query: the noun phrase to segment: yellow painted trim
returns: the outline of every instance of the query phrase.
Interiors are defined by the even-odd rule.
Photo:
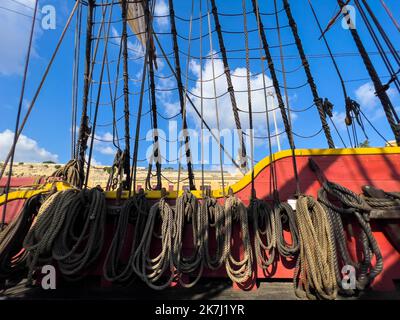
[[[8,196],[8,201],[11,201],[21,199],[27,199],[38,194],[49,192],[53,187],[54,186],[56,187],[58,191],[66,190],[71,188],[73,187],[69,184],[65,182],[55,182],[51,183],[47,183],[42,185],[35,189],[35,188],[24,187],[24,189],[14,191],[9,193]],[[0,198],[0,205],[4,204],[6,197],[5,195],[1,195]]]
[[[368,155],[391,154],[400,154],[400,147],[384,147],[382,148],[359,148],[353,149],[349,148],[343,149],[299,149],[295,150],[295,156],[327,156],[350,155]],[[37,189],[28,189],[26,188],[9,193],[8,197],[9,201],[19,199],[26,199],[37,194],[47,192],[55,185],[58,190],[66,190],[72,188],[72,186],[64,182],[46,183]],[[271,162],[270,160],[275,161],[285,158],[291,157],[292,153],[291,150],[285,150],[273,154],[272,157],[268,156],[256,164],[254,168],[254,177],[257,177],[259,173],[263,171]],[[239,181],[231,186],[225,188],[225,193],[227,195],[230,187],[234,193],[236,193],[243,189],[251,183],[252,175],[250,171]],[[161,191],[145,191],[146,197],[149,199],[158,199],[162,196]],[[183,191],[179,191],[167,192],[167,199],[176,199]],[[221,198],[224,194],[223,189],[212,190],[212,196],[216,198]],[[116,191],[105,192],[106,199],[116,199],[117,195]],[[202,192],[197,190],[191,192],[198,198],[202,198]],[[130,192],[124,191],[121,195],[122,200],[128,198]],[[5,202],[5,194],[0,197],[0,206]]]
[[[326,156],[349,155],[366,155],[389,154],[400,154],[400,147],[384,147],[380,148],[357,148],[335,149],[295,149],[295,156]],[[272,157],[268,156],[263,159],[254,166],[254,177],[257,177],[259,173],[265,169],[271,163],[270,158],[274,161],[293,156],[291,150],[285,150],[273,154]],[[229,187],[224,188],[227,195],[230,187],[235,194],[251,183],[252,175],[250,170],[241,180]],[[157,199],[161,197],[161,191],[145,191],[146,197],[150,199]],[[224,196],[223,189],[212,190],[212,196],[216,198],[220,198]],[[183,192],[182,189],[179,193],[177,191],[167,192],[167,198],[174,199]],[[112,192],[106,192],[106,198],[111,199],[116,199],[116,191]],[[191,191],[198,198],[202,198],[202,191]],[[128,198],[128,192],[124,192],[121,198]]]

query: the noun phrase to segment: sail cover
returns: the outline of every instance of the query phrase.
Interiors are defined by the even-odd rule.
[[[128,23],[132,31],[145,49],[147,41],[146,24],[145,14],[145,10],[146,0],[138,0],[128,3],[127,16]],[[120,0],[121,6],[122,4],[122,0]]]

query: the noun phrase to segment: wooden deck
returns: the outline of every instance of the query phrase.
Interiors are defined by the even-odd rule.
[[[64,285],[63,287],[55,290],[44,290],[40,288],[26,288],[24,281],[12,288],[8,289],[0,294],[2,300],[74,300],[78,299],[103,300],[296,300],[291,281],[277,282],[262,282],[257,290],[249,291],[242,291],[232,288],[232,284],[228,281],[222,280],[214,280],[207,283],[199,283],[195,287],[190,289],[176,288],[171,288],[161,291],[154,291],[139,282],[128,288],[101,288],[93,283],[86,281],[84,286],[80,283]],[[390,292],[368,291],[362,294],[358,297],[347,298],[339,297],[338,300],[400,300],[400,290]]]

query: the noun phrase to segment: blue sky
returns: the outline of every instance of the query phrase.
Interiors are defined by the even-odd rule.
[[[51,160],[64,163],[70,159],[71,137],[71,113],[73,49],[75,18],[68,32],[21,138],[16,161],[38,161]],[[33,0],[2,0],[0,7],[0,38],[3,47],[0,51],[0,107],[2,111],[0,121],[0,159],[4,158],[8,150],[14,126],[22,79],[23,62],[27,48]],[[347,145],[348,141],[343,121],[344,103],[340,83],[322,40],[318,40],[319,32],[306,0],[290,0],[292,8],[311,67],[321,97],[327,97],[334,105],[334,120]],[[327,37],[335,53],[339,55],[338,62],[347,83],[348,94],[360,103],[363,110],[382,134],[390,141],[393,137],[379,102],[375,97],[366,71],[348,30],[342,29],[340,21],[329,32]],[[56,30],[43,30],[38,20],[36,28],[32,58],[29,70],[23,110],[25,113],[75,1],[39,0],[39,8],[52,4],[56,10]],[[299,70],[288,75],[288,87],[298,87],[306,82],[304,71],[299,68],[300,60],[289,28],[282,28],[284,48],[286,70]],[[182,53],[181,58],[183,75],[189,62],[188,90],[195,94],[200,92],[200,83],[192,80],[199,79],[201,69],[204,79],[210,77],[212,64],[207,58],[201,66],[198,59],[189,59]],[[293,115],[293,130],[299,135],[310,136],[321,128],[315,107],[307,111]],[[130,93],[138,92],[142,63],[140,47],[135,37],[130,36],[130,78]],[[231,71],[240,77],[234,77],[235,90],[246,90],[245,71],[245,51],[228,53]],[[159,112],[167,117],[176,114],[178,99],[176,91],[158,91],[157,100]],[[378,0],[368,1],[394,44],[398,49],[400,35],[388,18]],[[312,104],[311,90],[307,87],[289,91],[289,100],[292,109],[304,109]],[[321,23],[325,26],[337,8],[335,0],[313,0],[314,5]],[[114,156],[113,144],[96,141],[94,157],[96,163],[110,164]],[[158,50],[159,63],[157,88],[176,88],[174,78],[166,78],[171,72]],[[219,102],[222,128],[233,128],[231,105],[226,95]],[[243,16],[221,17],[222,30],[243,32]],[[321,134],[311,139],[295,138],[296,148],[326,147],[325,137]],[[216,0],[221,13],[238,13],[242,11],[242,0],[228,1]],[[224,37],[227,49],[244,49],[243,33],[235,34],[224,33]],[[260,88],[262,81],[260,59],[251,59],[252,89]],[[360,17],[356,15],[357,28],[368,51],[377,52]],[[191,0],[174,0],[175,10],[178,16],[189,18],[191,11]],[[214,103],[211,99],[204,102],[205,117],[212,126],[216,126]],[[105,124],[111,121],[111,108],[107,104],[100,106],[98,124]],[[269,155],[266,140],[256,142],[255,161]],[[208,55],[210,51],[206,16],[202,22],[203,35],[202,50],[204,55]],[[256,135],[266,135],[265,115],[257,114],[255,118]],[[131,127],[133,136],[139,95],[132,94],[130,102],[132,117]],[[388,80],[386,71],[378,55],[374,54],[371,58],[384,82]],[[372,146],[382,146],[385,142],[366,124],[367,133]],[[158,18],[155,22],[155,30],[159,32],[169,32],[169,18]],[[110,140],[112,127],[100,126],[95,133],[101,140]],[[264,105],[261,92],[253,92],[252,97],[254,110],[263,110]],[[188,106],[189,127],[198,130],[201,124],[192,109]],[[161,35],[159,37],[166,53],[172,53],[172,41],[169,34]],[[156,0],[156,15],[168,14],[167,0]],[[400,20],[400,7],[396,0],[385,0],[396,18]],[[177,20],[178,32],[186,38],[189,34],[189,23]],[[261,12],[273,12],[273,0],[259,1]],[[142,139],[151,127],[149,113],[142,120]],[[266,32],[271,46],[278,45],[277,32],[271,29]],[[249,33],[250,48],[259,48],[257,32]],[[193,40],[190,48],[192,56],[199,56],[200,48],[199,41]],[[117,60],[118,50],[117,45],[109,45],[109,60]],[[281,70],[279,48],[271,48],[277,69]],[[247,94],[237,93],[239,107],[246,109]],[[275,16],[263,16],[265,27],[275,27]],[[213,96],[212,82],[203,87],[204,98]],[[215,56],[215,68],[217,76],[223,71],[220,56]],[[192,37],[198,37],[200,26],[199,19],[192,24]],[[217,83],[217,91],[226,92],[226,81],[222,76]],[[257,23],[253,14],[248,14],[248,30],[254,29]],[[390,90],[390,95],[396,107],[400,106],[400,99],[395,90]],[[104,84],[101,102],[109,102],[108,86]],[[140,144],[141,159],[145,157],[145,152],[150,143],[145,141]],[[180,37],[179,44],[182,51],[187,52],[189,43]],[[119,24],[113,24],[111,34],[118,37],[121,29]],[[216,32],[212,33],[214,51],[219,51]],[[200,2],[195,0],[193,16],[199,16]],[[285,15],[282,11],[279,16],[281,26],[288,25]],[[122,115],[123,99],[119,99],[117,107],[117,115]],[[240,114],[243,127],[248,127],[247,114]],[[160,118],[159,127],[166,130],[169,122]],[[338,147],[342,147],[340,140],[332,128],[334,139]],[[110,63],[111,78],[115,78],[115,63]],[[112,17],[117,20],[121,10],[116,6]],[[148,98],[145,94],[143,112],[149,109]],[[260,57],[259,50],[251,50],[251,57]],[[82,87],[83,59],[80,68],[80,87]],[[202,13],[207,14],[206,1],[202,1]],[[103,50],[101,45],[96,61],[101,61]],[[123,137],[123,124],[121,120],[118,133]],[[282,134],[282,147],[287,149],[287,142]],[[97,85],[93,85],[93,101],[96,96]],[[251,1],[246,1],[247,10],[251,10]],[[99,73],[100,65],[95,70],[95,80]],[[118,95],[122,93],[122,83],[120,81]],[[359,140],[365,140],[363,134],[359,131]],[[282,2],[278,0],[278,8],[282,8]],[[199,99],[193,98],[196,104],[200,105]],[[282,84],[282,73],[277,72]],[[279,130],[283,128],[278,117]],[[79,108],[82,100],[80,95],[78,99]],[[109,41],[119,42],[117,37]],[[96,20],[100,19],[98,10]],[[211,15],[212,30],[214,25]]]

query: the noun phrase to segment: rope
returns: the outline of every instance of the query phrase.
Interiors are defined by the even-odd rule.
[[[398,123],[396,123],[394,119],[393,106],[387,94],[383,89],[383,85],[371,60],[366,50],[356,29],[350,29],[353,39],[358,49],[367,70],[375,87],[376,93],[381,102],[383,108],[387,119],[391,128],[397,143],[400,144],[400,127]],[[343,0],[338,0],[338,5],[339,3],[341,10],[344,6]],[[345,15],[347,13],[342,13]]]
[[[250,238],[247,212],[246,208],[240,200],[232,195],[231,195],[225,200],[226,238],[227,240],[225,248],[226,252],[228,252],[225,263],[226,270],[227,274],[232,281],[244,285],[253,276],[253,256]],[[242,241],[244,254],[242,259],[238,260],[234,257],[231,248],[232,234],[233,220],[240,222]],[[239,244],[235,244],[236,247]]]
[[[318,201],[326,207],[330,215],[339,253],[345,264],[352,265],[358,269],[357,286],[357,290],[363,290],[373,282],[374,278],[383,270],[383,259],[380,250],[371,230],[368,214],[372,209],[364,199],[350,190],[342,186],[327,180],[322,173],[314,161],[309,160],[309,164],[311,168],[316,174],[318,179],[322,185],[322,189],[318,192]],[[340,221],[340,217],[354,215],[361,229],[361,239],[363,254],[362,260],[357,264],[351,261],[346,244]],[[375,256],[376,261],[374,267],[372,264],[372,257]]]
[[[384,0],[380,0],[381,3],[389,17],[396,28],[400,33],[400,25],[394,17],[394,16],[387,5]]]
[[[23,246],[28,254],[27,258],[28,274],[28,284],[32,284],[33,273],[38,265],[44,264],[50,262],[52,259],[52,250],[53,244],[57,235],[60,231],[62,227],[71,205],[79,199],[76,190],[70,189],[72,190],[61,191],[54,193],[48,197],[41,206],[38,213],[35,221],[26,236],[23,242]]]
[[[217,131],[217,136],[218,142],[221,146],[221,140],[220,121],[218,104],[217,93],[217,88],[216,81],[217,77],[215,75],[215,68],[214,55],[211,55],[212,78],[213,82],[214,107],[215,111]],[[224,198],[225,196],[225,181],[223,163],[223,149],[219,147],[219,163],[221,178],[222,187]],[[211,24],[209,4],[207,0],[207,17],[208,29],[211,30]],[[213,52],[213,43],[212,34],[210,33],[209,39],[210,51]],[[202,183],[204,187],[204,182],[202,182]],[[202,175],[203,181],[204,179]],[[202,72],[201,75],[202,77]],[[239,107],[238,110],[239,112]]]
[[[275,261],[276,255],[276,231],[275,216],[273,212],[266,203],[257,199],[252,199],[250,203],[250,209],[249,209],[252,214],[252,218],[254,234],[254,245],[255,255],[257,259],[259,265],[263,270],[267,270],[268,267]]]
[[[241,169],[247,168],[246,149],[244,141],[243,132],[241,126],[240,117],[238,112],[236,99],[231,77],[231,73],[227,57],[226,52],[224,41],[219,20],[218,13],[216,5],[215,0],[211,0],[212,11],[214,18],[220,48],[224,67],[228,89],[232,106],[232,110],[234,115],[235,122],[237,130],[238,130],[239,142],[241,149],[239,154],[240,156],[240,161]]]
[[[27,269],[26,264],[27,252],[23,248],[22,243],[25,236],[31,226],[38,209],[37,209],[42,195],[38,195],[26,200],[23,208],[16,218],[12,220],[10,224],[6,226],[0,234],[0,281],[5,281],[15,279],[25,278]]]
[[[129,98],[129,83],[128,60],[128,47],[127,24],[127,17],[128,5],[127,0],[122,0],[121,4],[122,10],[122,37],[121,42],[123,46],[123,71],[124,85],[123,89],[124,97],[124,113],[125,119],[124,123],[125,137],[125,143],[123,167],[125,179],[122,183],[122,188],[125,190],[131,190],[131,179],[130,154],[130,121]]]
[[[302,61],[309,85],[311,89],[314,99],[320,118],[321,122],[328,144],[329,148],[335,148],[335,146],[331,134],[329,126],[326,120],[326,114],[323,108],[322,100],[319,96],[316,85],[311,72],[309,63],[306,55],[304,51],[303,45],[299,35],[297,25],[292,14],[290,6],[288,0],[283,0],[284,8],[286,12],[293,35],[295,39],[296,44],[300,57]]]
[[[207,227],[201,224],[200,209],[198,201],[194,196],[194,195],[187,190],[185,190],[182,196],[178,197],[176,201],[176,206],[174,219],[175,223],[175,233],[173,243],[173,262],[176,269],[176,275],[178,276],[179,282],[183,287],[188,288],[193,287],[199,280],[202,274],[204,266],[203,251],[202,228]],[[185,222],[192,225],[192,235],[193,253],[189,256],[184,256],[182,249],[184,237]],[[182,275],[186,274],[190,274],[196,271],[197,269],[197,275],[191,283],[184,283],[182,280]]]
[[[160,190],[162,186],[161,175],[161,171],[160,152],[158,138],[159,140],[158,134],[157,111],[157,107],[155,91],[154,67],[155,59],[155,49],[150,45],[149,52],[149,68],[150,90],[151,106],[152,114],[153,136],[154,143],[153,146],[153,158],[154,156],[156,166],[157,182],[155,189]],[[145,10],[146,19],[148,26],[148,38],[153,33],[152,28],[152,24],[150,12],[149,5],[146,1]],[[150,161],[148,171],[151,172],[152,163]],[[146,188],[151,189],[153,188],[146,183]],[[149,174],[147,179],[149,181]]]
[[[80,175],[80,180],[83,184],[78,187],[82,187],[84,182],[85,176],[84,167],[85,159],[85,155],[87,147],[87,141],[88,137],[91,133],[88,125],[88,118],[87,111],[89,96],[90,84],[92,76],[93,68],[94,66],[91,67],[91,63],[92,39],[91,40],[92,35],[94,14],[94,0],[89,0],[88,3],[87,24],[86,31],[86,41],[85,56],[84,75],[83,98],[79,132],[78,139],[78,145],[77,152],[79,161]],[[104,11],[103,16],[102,23],[100,27],[99,32],[100,33],[103,26],[104,18]],[[96,46],[95,54],[97,54],[97,44]],[[93,61],[96,59],[93,57]]]
[[[175,276],[175,270],[172,257],[173,251],[173,238],[175,234],[174,215],[173,211],[164,198],[163,198],[151,207],[149,213],[143,232],[143,236],[133,257],[132,266],[136,274],[151,288],[157,290],[161,290],[170,286]],[[153,258],[150,255],[153,235],[160,239],[161,243],[161,250],[159,254]],[[161,234],[155,234],[155,223],[159,218],[161,221]],[[158,280],[167,272],[170,274],[167,280],[162,284],[157,284]]]
[[[299,252],[300,244],[300,237],[298,227],[296,223],[295,214],[292,208],[288,203],[283,202],[281,203],[276,203],[273,209],[275,225],[276,231],[275,230],[276,238],[276,247],[280,255],[287,258],[295,258]],[[290,233],[291,242],[290,244],[286,242],[283,231],[285,223],[287,225]]]
[[[184,93],[184,88],[182,82],[180,61],[179,54],[179,50],[177,37],[177,33],[175,21],[175,14],[173,4],[173,0],[169,0],[170,16],[171,34],[172,32],[173,43],[175,62],[175,71],[178,88],[182,119],[182,124],[184,136],[185,142],[184,140],[186,154],[189,183],[190,190],[195,190],[194,177],[191,158],[190,145],[189,136],[187,132],[188,124],[187,126],[186,111],[186,103]],[[189,36],[191,38],[191,31]],[[190,26],[190,32],[191,30],[191,24]],[[189,40],[189,45],[191,43]]]
[[[16,120],[12,146],[10,152],[10,157],[9,170],[7,178],[6,186],[5,190],[6,198],[5,203],[3,207],[1,225],[1,230],[3,229],[6,217],[6,212],[8,196],[11,180],[14,161],[15,151],[17,144],[19,136],[17,133],[19,126],[21,116],[22,106],[24,98],[25,88],[29,65],[31,54],[32,45],[35,27],[36,17],[38,5],[38,0],[35,0],[34,13],[32,19],[30,34],[29,39],[28,49],[25,61],[21,92],[20,95]],[[4,170],[7,165],[6,161],[3,166],[4,166]],[[1,173],[0,178],[1,179],[3,172]]]
[[[217,270],[225,263],[227,255],[227,250],[225,250],[228,244],[227,242],[230,241],[227,237],[225,231],[226,223],[224,207],[218,203],[216,199],[206,196],[201,205],[200,212],[200,219],[201,223],[200,228],[201,233],[200,237],[203,241],[204,258],[204,262],[207,267],[212,270]],[[215,253],[212,255],[210,254],[209,245],[210,231],[213,231],[216,241]]]
[[[83,183],[80,179],[81,175],[80,177],[81,168],[79,167],[80,163],[77,159],[73,159],[69,161],[65,164],[65,165],[55,171],[51,176],[52,177],[56,177],[61,178],[73,186],[78,187]]]
[[[60,211],[63,215],[64,223],[58,235],[54,232],[57,236],[51,249],[53,259],[57,261],[60,272],[67,278],[76,280],[84,277],[87,269],[96,262],[101,252],[104,242],[106,211],[106,206],[105,197],[102,190],[96,188],[89,190],[83,190],[78,193],[71,193],[73,196],[70,200],[65,198],[57,199],[55,203],[61,203],[65,212]]]
[[[305,296],[309,299],[314,299],[319,298],[332,300],[336,298],[337,294],[337,286],[334,267],[334,261],[336,258],[327,214],[321,205],[314,199],[310,196],[300,196],[297,201],[296,208],[296,221],[299,229],[300,247],[300,251],[294,275],[294,286],[296,295],[301,298]]]
[[[140,241],[143,237],[143,232],[147,215],[148,205],[144,193],[140,193],[129,199],[125,202],[120,212],[115,219],[114,235],[106,256],[103,268],[103,273],[106,280],[122,284],[131,283],[134,278],[134,272],[132,265],[134,255]],[[127,234],[132,224],[133,224],[132,228],[134,233],[131,241],[129,257],[128,261],[123,261],[122,258],[126,244]]]

